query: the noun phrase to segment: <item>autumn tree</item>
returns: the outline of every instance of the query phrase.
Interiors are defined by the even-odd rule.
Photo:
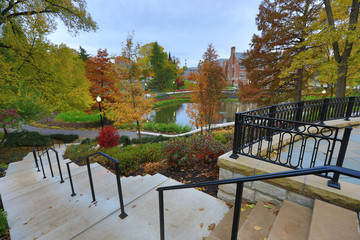
[[[263,0],[259,7],[259,12],[256,18],[256,23],[260,34],[255,34],[252,39],[251,48],[247,53],[244,60],[244,64],[248,72],[248,77],[250,81],[250,88],[266,90],[266,95],[270,96],[271,102],[279,102],[290,99],[297,101],[301,101],[301,93],[306,81],[311,77],[306,66],[299,66],[288,74],[282,74],[283,70],[290,66],[295,56],[310,47],[302,44],[310,33],[306,30],[310,23],[317,19],[321,4],[311,0]],[[243,91],[243,96],[250,95]],[[262,98],[263,101],[270,98]]]
[[[104,101],[105,102],[113,102],[114,100],[113,96],[119,91],[115,83],[116,81],[114,74],[110,72],[113,71],[113,64],[108,54],[106,49],[99,49],[96,57],[91,57],[86,63],[86,76],[90,81],[91,84],[90,91],[92,99],[96,99],[99,94]]]
[[[186,110],[187,113],[191,119],[190,123],[191,123],[197,127],[202,127],[206,126],[210,133],[211,129],[211,125],[215,123],[219,119],[219,115],[217,111],[221,103],[217,100],[222,96],[221,90],[225,87],[225,77],[221,68],[217,60],[218,56],[212,44],[209,44],[207,49],[203,56],[203,60],[198,64],[199,74],[192,74],[191,79],[195,82],[192,86],[193,90],[190,94],[191,102]]]
[[[147,92],[142,88],[139,79],[141,75],[141,71],[138,65],[137,61],[139,49],[140,48],[139,44],[134,42],[134,33],[128,35],[126,42],[123,47],[121,56],[116,57],[112,72],[117,81],[117,85],[119,88],[119,92],[113,94],[114,101],[108,104],[108,117],[114,121],[114,125],[119,125],[123,123],[130,123],[135,122],[138,135],[141,143],[141,136],[140,132],[141,128],[141,124],[147,117],[153,108],[152,99],[147,99],[146,96]]]
[[[329,28],[325,29],[324,34],[330,38],[326,38],[331,41],[334,58],[337,64],[337,69],[338,77],[337,75],[336,97],[345,97],[346,84],[348,72],[349,63],[348,62],[351,56],[352,51],[354,44],[358,42],[359,36],[358,17],[359,19],[359,0],[351,0],[343,1],[336,0],[331,4],[330,0],[324,0],[325,9]],[[336,8],[337,12],[334,13],[333,8]]]
[[[1,86],[0,91],[0,111],[15,108],[23,123],[36,118],[45,113],[64,110],[81,109],[88,107],[90,99],[88,92],[88,81],[84,76],[84,68],[75,51],[63,45],[58,46],[50,43],[46,37],[56,29],[56,22],[59,18],[68,28],[69,32],[75,34],[81,31],[87,31],[96,30],[97,26],[87,11],[85,1],[60,1],[56,0],[24,1],[17,1],[9,0],[0,3],[0,75]]]

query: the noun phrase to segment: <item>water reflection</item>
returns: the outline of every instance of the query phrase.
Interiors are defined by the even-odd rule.
[[[186,115],[186,110],[188,103],[183,103],[181,104],[176,104],[165,107],[152,112],[149,117],[149,120],[156,123],[169,123],[174,122],[181,125],[190,125],[189,120],[190,120],[187,114]],[[241,112],[250,110],[256,108],[256,104],[251,103],[245,104],[238,102],[222,102],[219,109],[219,113],[221,117],[219,123],[233,122],[235,119],[235,112]]]

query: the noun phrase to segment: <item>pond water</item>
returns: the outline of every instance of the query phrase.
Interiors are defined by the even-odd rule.
[[[174,122],[181,125],[190,125],[189,121],[190,119],[186,113],[186,109],[189,103],[181,103],[179,104],[175,104],[164,107],[152,112],[149,117],[149,120],[156,123],[169,123]],[[220,113],[221,119],[219,123],[233,122],[235,119],[235,113],[238,112],[247,111],[256,108],[256,104],[251,103],[245,104],[238,102],[222,102],[218,112]]]

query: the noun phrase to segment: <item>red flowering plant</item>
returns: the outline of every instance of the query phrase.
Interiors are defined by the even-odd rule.
[[[119,141],[120,137],[120,136],[117,131],[113,126],[107,125],[109,126],[105,126],[99,133],[99,137],[98,135],[97,139],[100,146],[100,147],[105,148],[110,148],[119,145],[118,139]]]
[[[14,128],[20,128],[20,123],[21,117],[16,109],[3,109],[0,113],[0,125],[3,127],[5,135],[7,132],[7,127]]]

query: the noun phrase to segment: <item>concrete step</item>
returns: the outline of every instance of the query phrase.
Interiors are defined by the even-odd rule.
[[[12,199],[20,196],[27,193],[31,192],[49,185],[60,184],[60,177],[58,176],[51,178],[51,177],[44,179],[41,172],[33,172],[29,174],[15,178],[12,177],[6,181],[0,183],[0,192],[2,196],[2,201],[8,201]],[[87,166],[77,167],[77,166],[73,169],[74,164],[70,164],[72,177],[76,176],[76,175],[87,171]],[[69,185],[69,180],[67,171],[63,173],[64,184]],[[99,164],[94,163],[89,166],[93,168],[100,166]]]
[[[268,237],[269,233],[276,218],[279,208],[272,205],[266,204],[262,201],[259,201],[245,222],[241,227],[238,233],[238,240],[246,240],[263,239]]]
[[[312,209],[300,205],[286,200],[283,203],[276,219],[268,237],[268,240],[307,240],[309,232],[312,215]]]
[[[93,168],[92,171],[93,179],[97,203],[91,204],[92,198],[89,184],[88,173],[84,172],[73,176],[74,185],[77,195],[74,197],[69,196],[71,192],[68,184],[56,184],[56,187],[51,185],[43,187],[27,193],[5,202],[4,206],[8,213],[8,219],[12,239],[32,239],[47,235],[42,239],[69,239],[95,223],[119,209],[119,203],[115,175],[100,166]],[[146,191],[155,187],[167,178],[156,176],[151,186],[148,181],[144,182],[139,179],[125,178],[121,179],[122,183],[125,203],[130,202],[142,195],[141,191]],[[133,181],[139,181],[135,185]],[[134,189],[133,185],[138,186]]]
[[[357,215],[355,212],[333,205],[319,200],[315,200],[314,208],[312,218],[308,240],[313,240],[321,239],[334,240],[359,240],[360,238],[359,227],[359,223]]]
[[[208,240],[227,240],[231,238],[231,233],[233,221],[234,207],[230,209],[230,210],[211,233],[207,239]],[[252,208],[246,206],[248,205],[244,203],[242,203],[242,207],[240,215],[240,219],[238,227],[239,230],[250,214],[252,210]]]
[[[180,240],[189,239],[201,239],[209,235],[211,231],[207,229],[210,224],[217,224],[229,209],[224,202],[211,196],[194,189],[186,189],[184,190],[177,190],[168,192],[164,192],[165,220],[165,235],[166,239]],[[77,240],[98,239],[130,239],[141,240],[145,239],[149,240],[154,239],[158,240],[160,238],[159,223],[159,213],[158,192],[153,189],[145,194],[141,197],[127,204],[126,209],[128,217],[122,220],[118,217],[119,211],[116,212],[85,231],[72,238]],[[171,179],[169,179],[160,186],[180,184],[180,183]]]

